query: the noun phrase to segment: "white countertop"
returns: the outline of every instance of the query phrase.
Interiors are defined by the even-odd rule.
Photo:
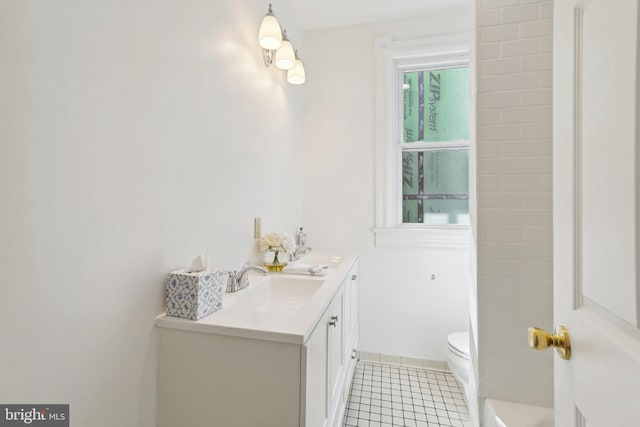
[[[315,251],[300,258],[299,262],[311,264],[326,264],[330,267],[326,276],[310,276],[280,273],[270,273],[266,276],[261,276],[257,271],[248,272],[250,285],[236,293],[223,293],[223,308],[197,321],[168,316],[164,313],[156,318],[156,327],[204,333],[216,334],[297,344],[304,344],[311,334],[315,326],[334,296],[356,260],[356,256],[336,256],[332,254]],[[287,280],[287,278],[314,281],[323,280],[324,282],[298,310],[259,310],[252,302],[261,298],[270,277]]]

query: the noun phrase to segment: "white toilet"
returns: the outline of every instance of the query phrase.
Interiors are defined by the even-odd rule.
[[[469,383],[470,359],[469,340],[469,332],[453,332],[447,336],[447,350],[446,354],[448,367],[456,379],[464,389],[465,399],[469,399],[469,394],[470,390]]]

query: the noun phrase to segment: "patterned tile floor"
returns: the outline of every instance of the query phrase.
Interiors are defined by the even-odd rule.
[[[343,423],[343,427],[451,427],[469,427],[468,410],[464,402],[462,390],[449,372],[404,366],[388,365],[375,362],[363,361],[357,364]]]

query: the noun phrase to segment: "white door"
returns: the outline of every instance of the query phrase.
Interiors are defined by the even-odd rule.
[[[554,170],[554,322],[567,328],[571,339],[572,353],[569,360],[554,357],[556,427],[640,427],[640,301],[638,266],[640,235],[640,190],[637,166],[639,159],[640,88],[638,77],[638,0],[554,0]]]

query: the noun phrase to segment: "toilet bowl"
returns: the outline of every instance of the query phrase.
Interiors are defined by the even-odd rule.
[[[469,350],[469,332],[455,332],[448,335],[447,340],[447,350],[446,354],[448,367],[456,379],[465,390],[465,397],[468,397],[470,361]]]
[[[463,390],[463,398],[468,409],[471,425],[478,425],[479,416],[478,401],[475,378],[471,373],[470,342],[470,336],[469,332],[455,332],[448,335],[446,355],[448,367]]]

